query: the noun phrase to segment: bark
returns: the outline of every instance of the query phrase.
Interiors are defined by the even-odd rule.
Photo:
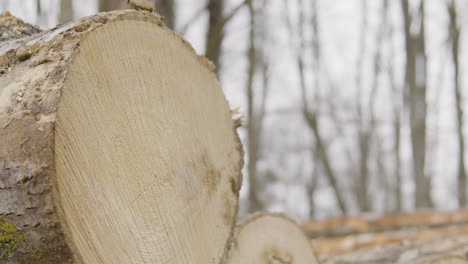
[[[344,196],[344,192],[339,188],[338,176],[332,167],[328,151],[324,140],[320,130],[319,118],[316,113],[313,112],[309,106],[310,105],[305,88],[302,88],[303,106],[303,113],[306,120],[306,123],[313,133],[315,141],[314,152],[317,152],[319,157],[322,162],[323,168],[330,184],[334,192],[340,211],[346,214],[348,211]],[[315,68],[314,89],[316,92],[316,100],[318,93],[321,89],[321,59],[320,52],[321,52],[318,10],[318,4],[317,0],[312,0],[312,18],[311,23],[313,35],[312,48],[313,55],[312,53],[313,64]],[[300,72],[303,72],[304,64],[301,58],[299,64]],[[301,76],[301,86],[305,87],[305,76]]]
[[[282,215],[265,213],[254,215],[250,217],[237,227],[235,237],[235,246],[232,251],[229,259],[228,264],[261,263],[283,264],[296,263],[318,264],[318,263],[310,247],[310,242],[294,221]]]
[[[431,179],[425,174],[426,162],[426,122],[427,118],[426,91],[426,71],[425,30],[425,8],[424,1],[421,1],[418,10],[417,17],[412,14],[409,7],[409,0],[402,0],[402,10],[404,19],[405,39],[406,51],[407,49],[405,78],[410,121],[411,141],[413,164],[413,174],[415,186],[415,204],[416,208],[428,208],[432,207],[431,190]],[[418,32],[412,35],[411,29],[416,23]]]
[[[156,4],[155,5],[157,12],[161,14],[164,18],[164,21],[165,25],[172,29],[176,28],[175,27],[175,15],[174,0],[156,0]]]
[[[372,210],[372,198],[368,189],[371,184],[370,171],[369,165],[372,160],[371,158],[374,157],[378,172],[376,174],[375,181],[383,183],[380,187],[385,187],[387,179],[385,177],[386,173],[383,163],[383,156],[381,153],[381,145],[376,143],[379,137],[377,133],[377,117],[375,105],[380,84],[380,79],[381,71],[383,42],[386,33],[388,9],[388,0],[384,0],[381,7],[379,25],[375,40],[376,44],[376,49],[372,60],[374,71],[371,81],[370,94],[367,104],[369,118],[368,125],[362,125],[359,135],[359,141],[361,152],[361,161],[360,170],[362,177],[362,184],[364,187],[360,190],[361,210],[367,212]],[[385,189],[381,195],[385,196]],[[367,6],[367,2],[363,5]],[[367,24],[365,21],[363,24]]]
[[[460,81],[460,29],[458,25],[458,15],[455,1],[453,0],[448,4],[448,10],[450,21],[449,29],[451,50],[454,66],[454,92],[456,112],[457,128],[457,137],[459,150],[458,157],[458,176],[457,174],[458,182],[458,202],[460,207],[464,207],[467,205],[466,182],[465,154],[464,127],[464,121],[463,100],[462,89]]]
[[[231,239],[237,216],[238,194],[241,182],[242,150],[228,106],[213,72],[213,65],[205,58],[197,55],[188,43],[163,25],[160,15],[143,11],[123,10],[94,15],[36,35],[37,29],[5,13],[0,18],[0,181],[0,262],[7,264],[34,263],[52,264],[61,263],[160,263],[172,261],[176,263],[219,263],[227,257],[227,244]],[[174,72],[185,78],[172,78]]]

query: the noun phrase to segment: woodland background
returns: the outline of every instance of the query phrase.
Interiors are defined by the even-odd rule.
[[[466,145],[467,122],[464,112],[467,106],[466,54],[468,1],[446,0],[186,0],[154,0],[158,11],[166,18],[166,24],[191,42],[198,53],[204,54],[217,64],[217,72],[232,109],[239,107],[244,117],[244,125],[240,130],[246,152],[241,214],[261,210],[282,212],[299,220],[328,217],[341,214],[388,213],[429,208],[448,210],[467,206],[466,175]],[[7,10],[26,21],[46,29],[93,13],[127,7],[124,0],[0,0],[0,13]]]

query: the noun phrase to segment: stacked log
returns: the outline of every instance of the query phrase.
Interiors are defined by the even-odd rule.
[[[438,263],[468,263],[467,257],[468,247],[468,211],[463,210],[451,212],[437,212],[427,211],[378,217],[344,217],[318,221],[311,221],[301,224],[302,228],[313,242],[314,250],[323,264],[346,263],[350,264],[355,263],[419,263],[423,264]]]

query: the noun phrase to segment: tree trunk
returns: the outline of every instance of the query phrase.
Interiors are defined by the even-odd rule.
[[[221,67],[220,62],[221,49],[224,36],[223,14],[224,4],[224,0],[208,0],[209,21],[208,26],[208,30],[206,44],[206,55],[217,67],[217,71],[218,73]]]
[[[254,264],[258,263],[281,264],[290,264],[294,263],[303,264],[318,264],[311,248],[309,241],[300,228],[291,220],[284,216],[276,214],[259,214],[251,217],[238,226],[228,264]]]
[[[73,1],[71,0],[60,0],[60,6],[58,22],[61,24],[72,21],[73,19],[74,14],[73,7]]]
[[[196,54],[187,42],[163,26],[160,16],[154,13],[122,10],[87,17],[71,24],[31,36],[38,30],[7,14],[0,16],[0,27],[10,29],[0,37],[0,150],[0,263],[12,264],[27,263],[80,263],[84,264],[129,263],[219,263],[227,256],[227,243],[231,237],[237,216],[239,186],[241,182],[242,150],[227,103],[213,71],[212,63]]]
[[[464,129],[464,117],[462,92],[460,80],[460,64],[459,60],[460,56],[459,48],[460,40],[460,29],[458,25],[456,3],[452,0],[448,7],[450,22],[450,26],[449,30],[450,34],[451,49],[454,65],[454,95],[456,104],[457,136],[459,149],[458,162],[458,202],[460,207],[464,207],[467,205],[466,182],[465,156]]]
[[[254,102],[254,80],[257,62],[256,37],[255,25],[256,13],[253,5],[253,1],[249,1],[248,4],[250,23],[249,28],[249,44],[247,52],[248,64],[248,74],[246,87],[247,111],[247,140],[248,158],[247,167],[248,171],[249,187],[248,191],[249,195],[249,205],[248,212],[255,212],[263,208],[262,203],[259,197],[259,186],[257,177],[257,163],[259,154],[260,132],[259,128],[260,124],[256,114]]]
[[[174,0],[156,0],[155,6],[157,11],[164,17],[164,22],[166,26],[172,29],[176,28],[175,27],[175,17],[174,4]]]
[[[411,14],[408,0],[402,0],[402,7],[404,20],[405,40],[407,53],[406,72],[406,78],[407,100],[409,105],[409,109],[412,153],[413,161],[413,169],[415,189],[415,204],[416,208],[427,208],[432,207],[431,190],[431,179],[425,174],[426,148],[426,122],[427,116],[426,93],[426,71],[425,30],[425,23],[424,19],[425,15],[424,1],[421,2],[418,9],[419,21],[417,29],[418,31],[414,36],[410,29],[414,26],[415,17]]]
[[[99,12],[102,12],[116,10],[121,9],[123,6],[123,0],[98,0],[98,8]]]

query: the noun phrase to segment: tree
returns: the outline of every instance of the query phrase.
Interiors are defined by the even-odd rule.
[[[73,20],[73,13],[74,15],[73,8],[73,1],[71,0],[60,0],[60,11],[58,20],[60,24],[62,24],[70,21]]]
[[[400,154],[402,145],[401,140],[402,118],[402,107],[404,99],[403,92],[398,83],[397,78],[395,62],[393,59],[396,53],[396,49],[394,43],[394,31],[392,30],[388,38],[388,42],[391,43],[389,54],[389,59],[387,68],[388,72],[387,71],[392,99],[392,124],[393,148],[392,155],[393,157],[392,162],[394,178],[394,183],[392,188],[395,201],[395,206],[394,211],[400,212],[403,207],[402,176],[401,167],[402,163]]]
[[[247,146],[248,154],[247,167],[249,183],[249,212],[255,212],[263,209],[264,206],[259,196],[260,192],[259,183],[259,177],[257,169],[257,163],[260,157],[261,149],[261,138],[267,98],[269,89],[269,63],[264,41],[267,30],[265,23],[266,10],[259,11],[254,5],[254,1],[250,0],[247,3],[249,14],[249,44],[247,52],[248,64],[248,71],[246,87],[247,115]],[[259,95],[254,83],[254,79],[256,75],[261,76],[261,81],[262,89]],[[259,6],[265,6],[265,0]]]
[[[314,139],[314,145],[311,152],[317,154],[326,177],[332,189],[337,202],[339,211],[346,214],[348,211],[344,193],[339,186],[338,176],[333,166],[330,155],[327,148],[326,143],[321,131],[321,125],[320,118],[318,114],[318,108],[319,102],[317,95],[321,88],[321,65],[319,23],[317,7],[317,0],[311,0],[312,12],[311,24],[313,35],[313,41],[311,41],[312,59],[312,65],[314,66],[309,68],[310,72],[314,77],[314,81],[313,86],[309,86],[306,81],[306,66],[304,56],[307,52],[306,46],[305,31],[304,25],[306,25],[307,18],[304,13],[303,0],[297,0],[299,11],[297,29],[298,41],[297,46],[294,46],[295,54],[295,62],[297,66],[300,84],[299,84],[301,95],[301,103],[300,110],[307,126],[310,130]],[[290,33],[294,35],[293,25],[289,13],[289,2],[285,2],[285,10],[287,26]],[[308,92],[309,89],[315,92],[313,98]],[[310,191],[315,188],[311,188],[308,195],[311,196]]]
[[[164,18],[165,25],[172,29],[176,28],[175,27],[175,15],[174,4],[174,0],[156,0],[155,6],[158,13],[162,15]]]
[[[206,46],[206,55],[218,68],[218,72],[221,67],[220,63],[220,59],[222,43],[224,39],[224,29],[223,20],[224,0],[208,0],[208,5],[209,17],[207,37]]]
[[[426,96],[427,92],[426,65],[425,30],[425,1],[420,1],[416,14],[412,14],[408,0],[401,0],[402,10],[404,20],[404,24],[406,55],[405,82],[406,103],[409,113],[409,117],[411,137],[411,144],[413,164],[413,170],[415,189],[415,204],[416,208],[427,208],[432,207],[431,190],[431,179],[425,174],[426,162],[426,135],[427,109]]]
[[[456,2],[455,0],[450,0],[447,7],[449,18],[449,41],[451,45],[451,50],[454,66],[454,72],[453,76],[454,84],[454,95],[456,112],[457,128],[457,138],[459,150],[458,155],[458,173],[457,177],[458,181],[458,202],[460,207],[465,207],[467,204],[467,199],[466,188],[467,180],[465,164],[465,150],[464,127],[463,97],[460,76],[460,27],[458,23],[458,18]]]
[[[365,96],[362,91],[358,92],[357,102],[359,102],[357,113],[358,119],[358,127],[357,138],[359,153],[359,178],[357,182],[356,194],[358,203],[360,210],[366,212],[372,210],[372,200],[369,191],[372,176],[370,168],[370,163],[374,161],[377,165],[379,172],[375,174],[374,178],[382,178],[377,180],[386,181],[384,168],[380,149],[380,145],[376,143],[379,136],[377,133],[377,119],[375,105],[379,88],[381,86],[380,77],[382,70],[382,57],[384,38],[387,33],[388,0],[383,0],[382,3],[379,18],[379,23],[376,34],[375,41],[376,46],[372,60],[373,71],[370,84],[370,95],[366,98],[360,98]],[[357,73],[356,84],[358,90],[363,90],[364,86],[362,83],[361,78],[364,71],[364,55],[367,48],[365,43],[368,30],[368,24],[367,20],[368,14],[368,4],[367,0],[362,0],[362,7],[364,14],[362,17],[360,47],[359,57],[357,67],[361,71]]]
[[[356,65],[358,71],[356,75],[356,82],[357,96],[356,100],[357,104],[357,111],[358,125],[357,138],[359,154],[359,161],[358,178],[355,182],[355,192],[358,205],[361,211],[369,211],[371,206],[370,203],[368,190],[369,180],[369,164],[371,143],[372,139],[371,137],[374,129],[373,124],[368,124],[366,117],[364,114],[373,111],[373,109],[365,109],[367,105],[363,100],[364,95],[363,91],[364,87],[362,83],[362,77],[364,70],[364,64],[366,45],[366,37],[368,34],[368,25],[367,21],[368,11],[368,5],[367,0],[361,0],[361,5],[363,14],[361,17],[361,26],[358,57]],[[373,90],[375,87],[371,87]]]
[[[222,51],[222,46],[224,39],[225,30],[225,26],[249,0],[242,1],[239,5],[234,8],[228,13],[224,15],[224,0],[208,0],[207,8],[209,13],[208,28],[206,40],[205,54],[207,58],[211,60],[216,66],[216,72],[219,73],[222,66],[220,60],[221,55]]]
[[[124,0],[98,0],[98,10],[99,12],[103,12],[115,10],[122,8],[124,4]]]

